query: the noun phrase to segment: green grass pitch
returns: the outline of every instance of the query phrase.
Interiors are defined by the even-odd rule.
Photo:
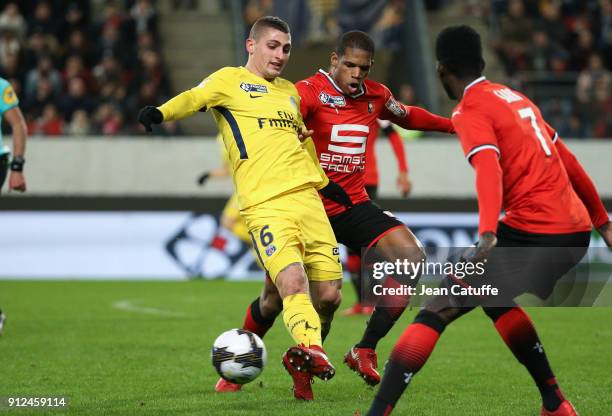
[[[327,383],[317,380],[314,385],[315,401],[310,403],[296,402],[292,397],[290,379],[281,365],[280,357],[291,341],[280,319],[265,338],[269,360],[262,375],[238,394],[215,394],[213,389],[217,376],[210,362],[210,348],[215,337],[225,330],[240,326],[246,306],[260,292],[260,282],[236,283],[220,281],[160,282],[32,282],[0,281],[0,305],[8,316],[4,337],[0,337],[0,396],[49,395],[67,395],[71,399],[68,410],[20,410],[0,408],[0,415],[50,414],[99,415],[354,415],[357,409],[364,414],[376,392],[342,364],[342,356],[360,337],[366,322],[363,317],[336,317],[326,348],[338,371],[336,377]],[[395,415],[538,415],[539,396],[525,369],[515,361],[482,311],[474,311],[447,329],[427,365],[415,378],[396,408]],[[612,308],[534,309],[530,310],[562,388],[583,416],[612,416],[611,380],[612,362]],[[378,348],[381,367],[400,332],[414,317],[416,310],[405,312],[398,324]],[[343,309],[352,303],[352,289],[346,285]]]

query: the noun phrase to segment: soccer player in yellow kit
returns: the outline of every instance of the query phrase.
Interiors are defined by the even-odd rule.
[[[309,132],[305,129],[299,110],[299,95],[292,83],[279,77],[289,58],[291,41],[288,25],[279,18],[267,16],[255,22],[246,42],[249,57],[245,67],[224,67],[203,80],[199,85],[178,95],[159,107],[147,106],[140,111],[138,118],[149,132],[153,123],[182,119],[199,111],[211,110],[220,131],[227,151],[241,214],[246,223],[259,259],[278,289],[283,302],[283,321],[296,344],[283,355],[283,363],[293,378],[309,373],[326,381],[334,376],[335,370],[322,348],[321,327],[328,324],[340,302],[339,288],[342,274],[337,243],[317,191],[349,207],[350,199],[338,185],[328,179],[320,167]]]

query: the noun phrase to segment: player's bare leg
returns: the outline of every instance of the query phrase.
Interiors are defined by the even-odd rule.
[[[380,376],[377,370],[377,358],[375,350],[378,342],[388,333],[409,303],[409,297],[405,296],[387,297],[378,301],[361,340],[345,356],[344,361],[351,369],[355,371],[370,385],[377,385],[380,381]],[[376,243],[376,253],[389,261],[402,260],[406,259],[410,262],[419,263],[425,259],[425,253],[414,234],[406,227],[398,227],[385,235]],[[385,282],[386,286],[404,283],[416,285],[418,275],[409,282],[399,282],[389,275]]]
[[[335,279],[337,280],[323,281],[310,281],[310,288],[313,305],[318,313],[321,321],[321,332],[322,340],[324,341],[329,333],[334,314],[340,305],[342,297],[341,289],[342,285],[342,279]]]

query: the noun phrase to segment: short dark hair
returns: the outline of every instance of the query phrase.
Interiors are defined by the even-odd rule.
[[[274,16],[265,16],[258,19],[253,25],[251,29],[249,34],[249,38],[256,39],[261,33],[263,28],[271,28],[289,34],[290,30],[289,25],[284,21],[278,17]]]
[[[354,48],[363,50],[370,53],[371,57],[373,57],[375,52],[375,46],[374,42],[370,36],[366,33],[358,30],[354,30],[345,33],[340,37],[337,43],[335,51],[338,56],[343,56],[347,48]]]
[[[485,66],[485,62],[482,56],[482,47],[481,38],[477,31],[471,27],[466,25],[459,25],[455,26],[450,26],[441,31],[438,36],[436,42],[436,57],[439,63],[443,65],[454,75],[459,77],[476,76],[480,76]]]

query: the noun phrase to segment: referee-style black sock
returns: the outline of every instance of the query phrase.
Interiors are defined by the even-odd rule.
[[[511,308],[485,308],[485,312],[494,322],[496,329],[519,362],[525,366],[536,384],[541,394],[543,405],[547,410],[553,411],[557,409],[565,399],[558,385],[554,374],[551,368],[542,344],[528,315],[519,307]]]

